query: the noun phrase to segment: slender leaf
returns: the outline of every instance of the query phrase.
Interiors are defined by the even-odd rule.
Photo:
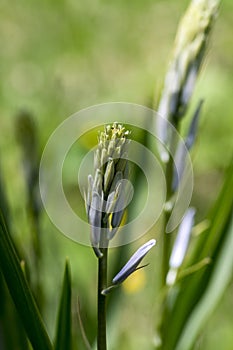
[[[220,258],[220,253],[224,246],[227,238],[227,228],[231,219],[233,203],[233,163],[231,163],[226,174],[226,178],[222,189],[215,204],[213,209],[208,217],[210,224],[205,233],[201,234],[199,237],[200,242],[196,246],[195,252],[192,256],[192,261],[189,260],[190,266],[205,258],[210,258],[212,263],[193,274],[188,276],[181,281],[174,291],[174,295],[175,301],[171,308],[167,304],[167,315],[162,327],[164,334],[169,334],[169,338],[164,336],[164,349],[169,350],[174,350],[187,322],[188,322],[192,314],[204,295],[211,281],[214,272]],[[173,293],[172,289],[170,292],[170,298]],[[172,332],[169,331],[172,324]]]
[[[196,261],[197,259],[204,258],[218,249],[219,242],[222,238],[222,233],[228,217],[232,210],[233,202],[233,158],[229,167],[226,172],[225,179],[222,189],[214,205],[207,218],[210,224],[206,231],[201,234],[198,240],[198,243],[193,254],[192,259]],[[191,261],[192,264],[195,261]]]
[[[214,310],[217,304],[220,300],[227,286],[232,278],[233,266],[233,253],[232,255],[233,247],[233,216],[228,230],[227,237],[221,250],[221,252],[213,272],[205,294],[202,298],[200,302],[195,309],[187,323],[181,336],[177,346],[175,350],[191,350],[199,333],[205,328],[205,324],[211,314]]]
[[[28,340],[21,321],[6,285],[1,270],[0,273],[0,349],[11,350],[9,349],[25,350],[29,350],[29,345]]]
[[[1,162],[0,164],[0,200],[1,210],[3,214],[5,219],[5,223],[8,228],[9,224],[9,209],[7,197],[5,191],[5,185],[3,179],[3,177],[1,169]]]
[[[52,346],[45,328],[40,314],[27,281],[21,268],[19,259],[16,253],[12,239],[8,232],[3,217],[1,209],[0,211],[0,266],[10,293],[20,317],[25,330],[34,350],[51,350]]]
[[[60,302],[57,321],[56,337],[55,342],[55,350],[70,350],[72,342],[71,339],[71,277],[70,266],[68,260],[66,260],[65,269],[64,273],[63,284]]]

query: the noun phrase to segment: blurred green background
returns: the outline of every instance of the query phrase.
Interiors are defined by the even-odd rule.
[[[142,1],[97,1],[93,0],[79,1],[72,0],[12,1],[0,0],[0,42],[1,46],[0,63],[1,80],[0,85],[0,158],[7,192],[9,199],[15,241],[22,246],[25,260],[30,264],[30,233],[26,211],[26,197],[20,151],[15,138],[15,116],[22,110],[27,110],[34,116],[38,129],[41,152],[53,130],[66,118],[80,109],[99,103],[115,101],[130,102],[150,106],[153,99],[158,102],[178,23],[188,4],[187,0],[165,1],[152,0]],[[233,28],[233,1],[226,0],[221,3],[220,13],[213,31],[205,62],[195,90],[190,108],[191,112],[199,98],[205,99],[196,146],[192,153],[195,176],[195,184],[192,204],[197,207],[198,219],[202,219],[216,197],[221,184],[225,166],[230,162],[233,145],[233,74]],[[43,251],[42,272],[45,295],[44,317],[52,336],[54,331],[54,324],[65,256],[69,256],[72,264],[74,295],[80,297],[85,320],[85,308],[95,311],[96,260],[91,249],[77,245],[61,235],[44,214],[42,243]],[[151,294],[149,286],[153,271],[148,270],[141,278],[135,288],[125,287],[121,314],[116,325],[121,344],[116,340],[114,349],[120,348],[133,349],[143,346],[147,340],[147,326],[152,317],[150,310],[145,310],[146,300],[141,301],[143,296]],[[233,339],[233,317],[232,313],[233,303],[232,283],[215,313],[209,321],[202,335],[199,348],[209,350],[221,349],[228,350],[232,349]],[[130,249],[135,250],[140,242],[136,242]],[[184,131],[189,119],[189,115],[184,122]],[[75,184],[70,183],[71,193]]]

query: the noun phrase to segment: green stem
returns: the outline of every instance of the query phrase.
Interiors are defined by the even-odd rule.
[[[162,255],[161,278],[161,291],[166,287],[166,279],[169,268],[169,262],[173,241],[174,240],[172,232],[166,234],[166,229],[170,216],[171,211],[170,208],[164,208],[164,218],[162,232]],[[171,155],[172,153],[174,156],[177,145],[177,137],[176,133],[172,133],[170,147],[170,153],[168,162],[165,169],[165,174],[167,189],[166,199],[166,203],[170,202],[174,193],[172,187],[173,177],[174,161]],[[167,319],[167,313],[168,311],[166,303],[162,303],[161,306],[159,323],[157,325],[157,330],[159,335],[161,339],[161,344],[155,347],[158,350],[163,350],[164,327],[164,323]],[[178,131],[179,123],[175,121],[173,124],[174,128]]]
[[[163,245],[162,268],[162,286],[163,288],[166,284],[166,278],[169,268],[169,261],[173,239],[173,237],[172,232],[168,233],[166,233],[166,227],[168,223],[170,216],[170,210],[166,208],[164,214],[164,223],[162,235],[163,237]],[[165,174],[166,180],[167,192],[166,196],[166,200],[167,204],[170,201],[173,194],[172,184],[173,180],[173,176],[174,162],[173,158],[171,154],[175,154],[175,150],[177,146],[177,135],[176,133],[172,133],[170,147],[170,151],[171,153],[169,156],[169,160],[166,166]],[[178,121],[174,121],[173,124],[174,127],[178,133],[179,125]]]
[[[107,348],[106,333],[106,296],[101,294],[101,293],[107,286],[107,264],[108,252],[108,248],[102,248],[101,251],[103,255],[102,258],[98,258],[98,312],[98,316],[97,337],[97,349],[100,350],[106,350]]]
[[[173,238],[171,233],[166,233],[164,229],[163,238],[163,247],[162,266],[162,286],[163,288],[166,284],[166,278],[169,268],[169,262],[171,250],[171,247]],[[165,220],[164,218],[165,223],[164,228],[166,228],[166,225],[168,221],[170,214],[166,212],[165,215]]]

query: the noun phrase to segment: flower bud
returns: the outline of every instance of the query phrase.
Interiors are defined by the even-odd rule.
[[[118,284],[122,283],[125,279],[135,271],[136,271],[139,264],[152,247],[156,244],[156,240],[152,239],[143,245],[136,251],[125,265],[115,277],[113,278],[112,283],[114,284]]]

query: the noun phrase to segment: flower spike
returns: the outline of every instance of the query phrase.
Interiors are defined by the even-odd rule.
[[[111,125],[107,125],[103,131],[99,133],[98,142],[98,146],[95,152],[94,159],[94,176],[88,175],[88,188],[85,195],[86,210],[91,233],[91,243],[95,253],[99,259],[102,255],[101,248],[108,246],[109,240],[113,238],[119,228],[127,203],[127,188],[122,188],[125,183],[121,181],[128,180],[127,151],[130,140],[128,139],[129,131],[121,124],[116,122]]]

